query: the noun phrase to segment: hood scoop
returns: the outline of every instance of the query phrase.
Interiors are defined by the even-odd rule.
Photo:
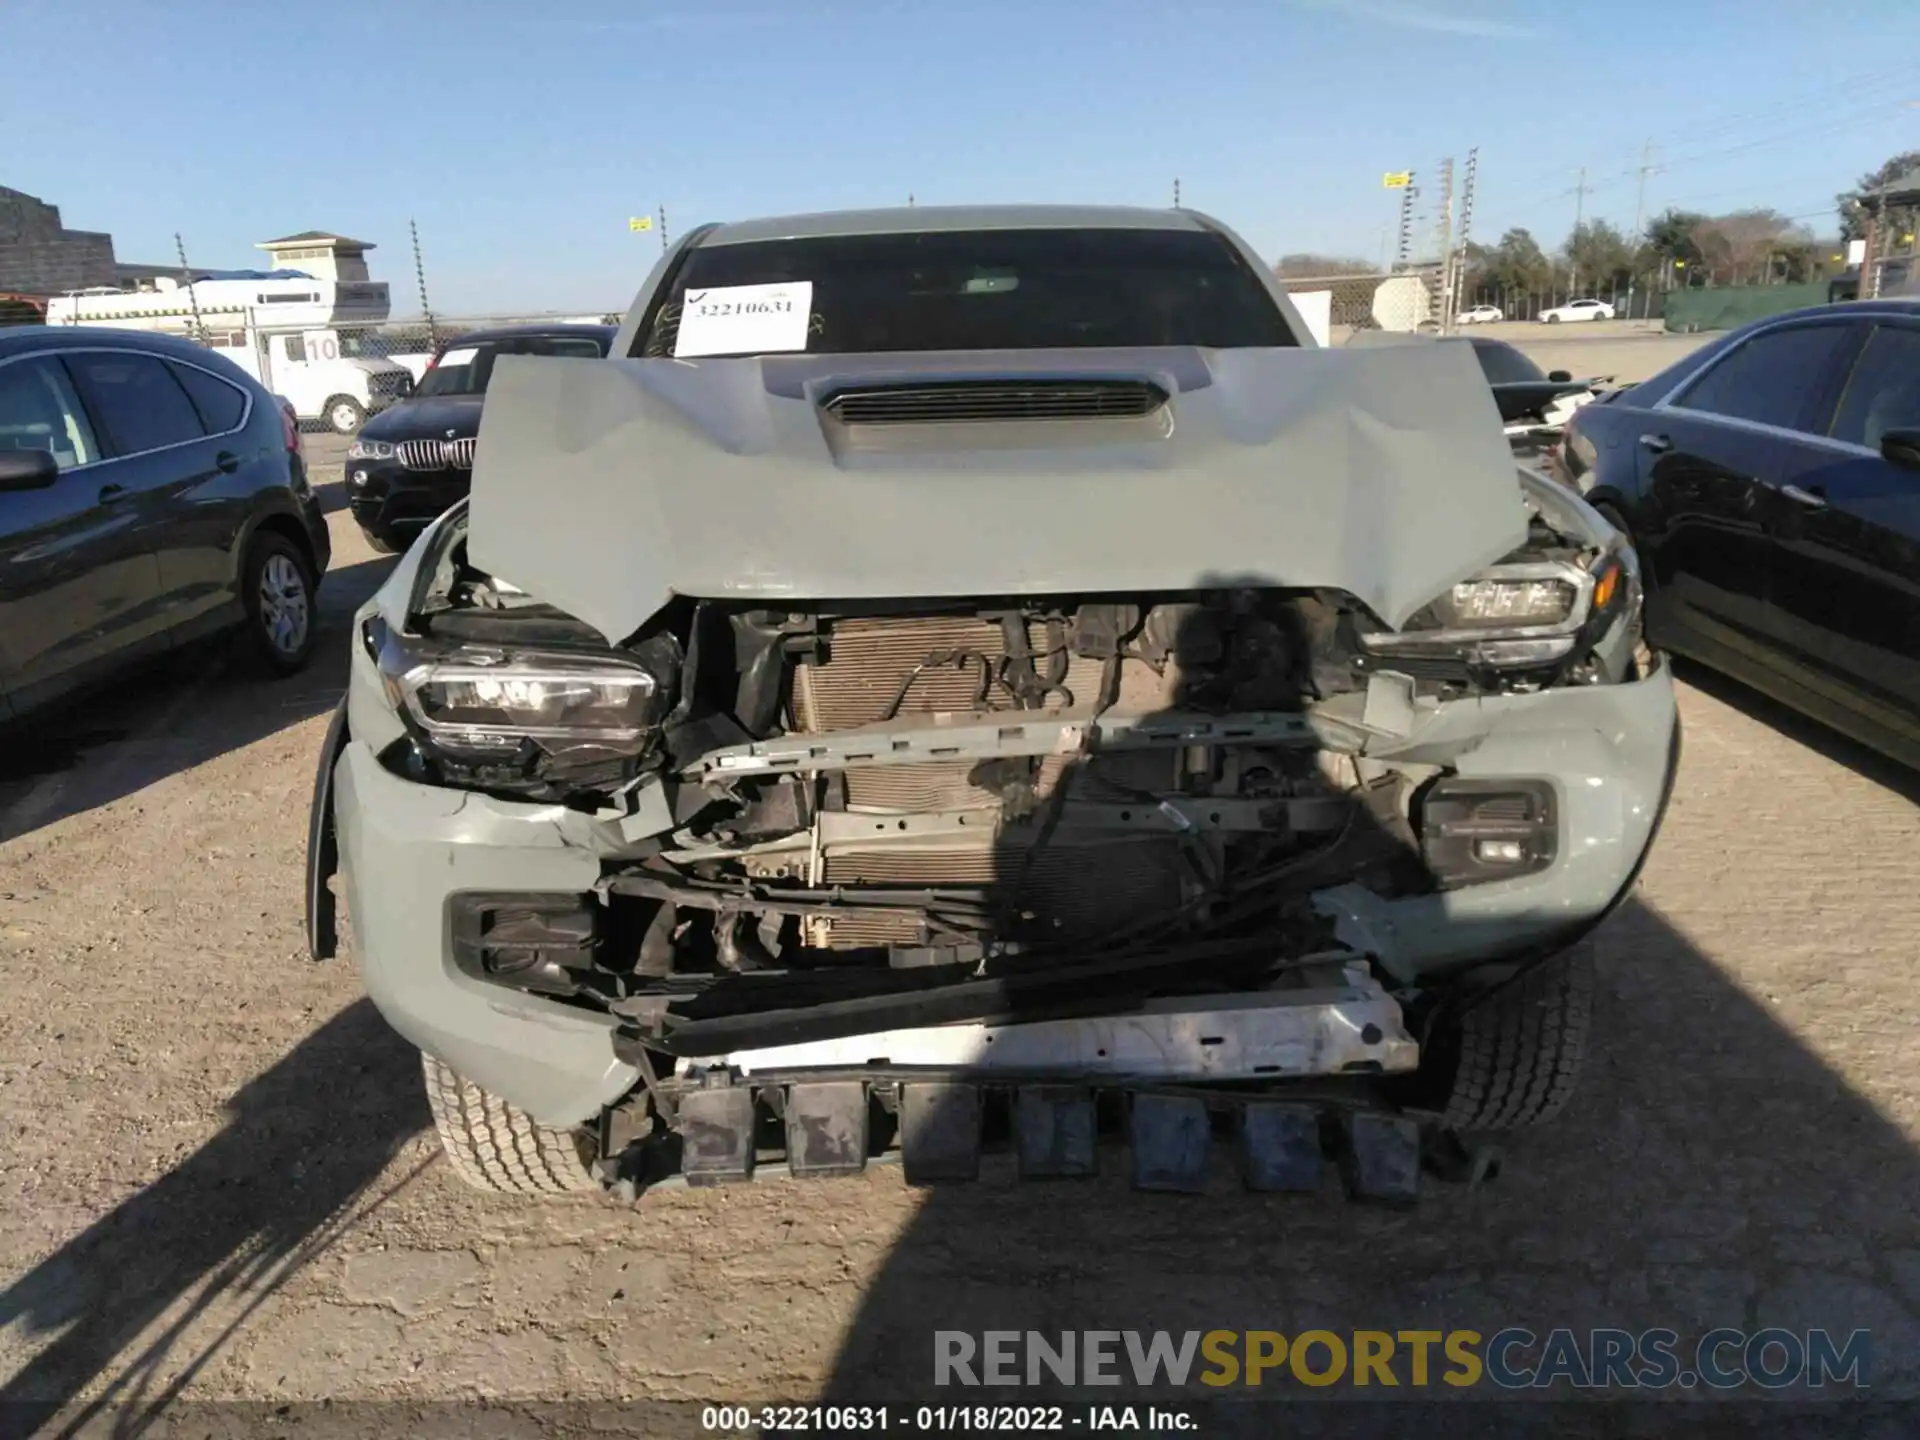
[[[1055,380],[972,379],[838,388],[819,404],[828,419],[843,426],[938,425],[1059,421],[1138,420],[1165,408],[1170,398],[1165,390],[1149,381],[1125,379]]]

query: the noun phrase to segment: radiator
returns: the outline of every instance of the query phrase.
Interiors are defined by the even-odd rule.
[[[1008,896],[1009,887],[1020,885],[1020,911],[1032,916],[1021,929],[1028,937],[1071,939],[1104,933],[1120,925],[1170,911],[1182,903],[1182,865],[1177,842],[1158,837],[1091,845],[1051,844],[1028,862],[1024,835],[1021,843],[992,848],[944,849],[898,847],[893,850],[829,854],[824,861],[824,883],[984,889],[990,905]],[[918,921],[878,914],[834,918],[829,941],[836,948],[920,944],[926,941]]]

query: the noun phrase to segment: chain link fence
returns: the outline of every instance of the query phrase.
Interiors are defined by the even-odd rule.
[[[1614,311],[1614,318],[1622,320],[1658,321],[1664,313],[1665,293],[1656,288],[1635,285],[1594,288],[1545,288],[1534,290],[1468,285],[1463,288],[1457,314],[1480,306],[1492,306],[1501,312],[1501,318],[1508,321],[1532,321],[1540,319],[1543,313],[1578,299],[1594,299],[1607,303]]]
[[[1388,273],[1310,277],[1281,277],[1281,283],[1290,295],[1327,291],[1330,295],[1330,325],[1335,345],[1358,329],[1409,332],[1437,328],[1440,318],[1440,278],[1437,268]]]

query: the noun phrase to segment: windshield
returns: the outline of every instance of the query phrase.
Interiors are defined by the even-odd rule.
[[[497,358],[504,354],[517,354],[602,359],[606,353],[602,341],[590,336],[517,336],[515,337],[454,346],[442,351],[415,389],[415,397],[485,394]]]
[[[1487,381],[1493,385],[1540,382],[1547,377],[1534,362],[1513,346],[1498,342],[1474,342],[1474,349]]]
[[[1285,347],[1299,343],[1264,285],[1223,237],[1204,231],[1103,229],[1032,229],[837,236],[694,248],[653,317],[638,353],[649,356],[781,353],[833,354],[1004,349],[1193,346],[1215,348]],[[721,316],[728,324],[715,326],[713,306],[729,304],[729,288],[765,285],[801,292],[808,314],[790,325],[749,323],[768,317]],[[707,309],[697,344],[681,317],[690,298]],[[749,307],[762,297],[749,291],[739,299]]]

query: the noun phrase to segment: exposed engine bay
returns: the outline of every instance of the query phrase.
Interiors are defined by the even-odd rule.
[[[1199,591],[763,605],[677,599],[615,653],[588,627],[469,566],[457,538],[421,576],[410,637],[370,621],[365,640],[408,727],[381,762],[413,781],[554,803],[592,820],[608,851],[591,916],[569,897],[455,896],[454,961],[479,978],[629,1018],[661,1048],[686,1054],[927,1024],[1268,987],[1354,961],[1308,893],[1338,883],[1404,896],[1526,874],[1553,862],[1557,829],[1552,786],[1463,782],[1440,765],[1369,759],[1368,743],[1425,703],[1629,678],[1639,595],[1629,552],[1556,527],[1551,497],[1533,498],[1528,545],[1391,632],[1347,595],[1224,584]]]

